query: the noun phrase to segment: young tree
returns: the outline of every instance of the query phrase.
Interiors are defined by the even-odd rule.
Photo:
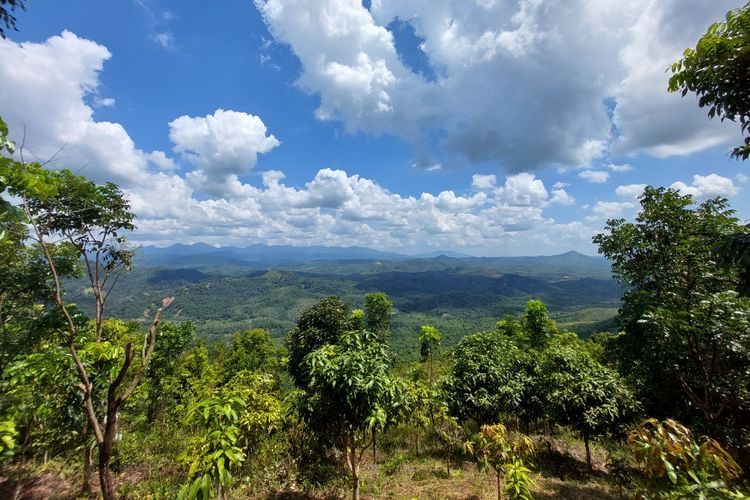
[[[420,344],[420,353],[423,361],[427,366],[428,396],[428,410],[432,432],[435,432],[435,417],[437,394],[435,388],[434,357],[438,352],[442,337],[438,329],[430,325],[422,325],[420,334],[418,339]]]
[[[525,314],[523,318],[523,323],[531,345],[536,348],[544,348],[549,342],[553,335],[557,333],[556,323],[549,318],[549,313],[547,307],[542,301],[536,300],[531,300],[527,302]]]
[[[501,500],[501,479],[505,472],[507,484],[510,475],[517,488],[505,489],[511,499],[526,499],[530,498],[529,488],[534,484],[527,475],[530,471],[523,466],[522,459],[533,454],[535,450],[534,443],[529,437],[522,435],[511,435],[503,424],[483,425],[478,433],[471,438],[466,444],[466,450],[473,455],[480,468],[486,470],[492,469],[496,474],[497,498]]]
[[[352,476],[352,496],[354,500],[359,500],[360,476],[360,464],[365,451],[373,444],[374,436],[373,431],[382,429],[391,421],[398,418],[403,409],[405,390],[404,384],[388,375],[390,357],[386,345],[380,342],[377,334],[365,330],[344,333],[337,344],[327,344],[309,354],[304,360],[310,376],[308,387],[300,402],[300,412],[309,426],[317,432],[329,437],[344,452],[346,465]]]
[[[717,22],[711,25],[695,47],[686,49],[682,58],[671,66],[672,75],[669,81],[669,92],[680,91],[683,96],[693,91],[699,98],[699,107],[709,107],[708,116],[712,118],[717,115],[723,120],[739,121],[742,133],[746,135],[743,145],[734,148],[730,156],[746,160],[750,155],[750,2],[743,7],[727,12],[725,22]]]
[[[632,418],[637,409],[637,404],[630,391],[616,372],[600,364],[589,355],[583,344],[574,334],[559,337],[545,350],[541,367],[543,383],[548,388],[547,401],[550,412],[557,422],[570,425],[581,433],[585,446],[587,467],[592,468],[589,439],[607,431],[615,430]]]
[[[335,296],[331,296],[304,310],[296,325],[287,335],[285,342],[289,355],[288,370],[297,387],[306,388],[309,378],[307,371],[307,366],[304,360],[307,355],[324,345],[337,343],[342,333],[349,329],[350,323],[350,306]]]
[[[521,369],[525,353],[510,339],[498,331],[468,335],[454,349],[455,365],[444,387],[444,393],[450,414],[462,420],[473,419],[478,425],[498,421],[503,413],[515,412],[519,407],[525,388],[526,381]]]
[[[370,331],[378,334],[382,342],[387,343],[389,339],[392,304],[385,293],[379,292],[369,293],[365,295],[365,306],[366,328]]]

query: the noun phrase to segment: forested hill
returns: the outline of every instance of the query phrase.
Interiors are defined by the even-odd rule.
[[[214,337],[253,327],[266,327],[274,338],[281,339],[306,307],[329,295],[337,295],[359,308],[364,292],[383,291],[393,300],[392,347],[407,357],[417,356],[416,334],[423,323],[435,324],[444,332],[446,344],[451,345],[470,333],[494,327],[495,322],[505,314],[521,312],[530,298],[537,298],[547,303],[561,324],[584,336],[599,330],[611,329],[621,291],[604,259],[572,252],[547,257],[459,258],[441,256],[430,258],[411,258],[364,249],[295,249],[291,247],[255,247],[218,249],[202,245],[196,247],[178,246],[162,249],[142,249],[136,268],[121,278],[108,303],[109,314],[115,317],[137,319],[165,295],[175,295],[176,301],[170,313],[172,319],[190,319],[198,324],[200,333]],[[72,300],[85,305],[86,285],[81,281],[69,283],[68,289]],[[378,258],[362,258],[369,253],[378,254]],[[306,259],[307,255],[319,256],[318,260]],[[334,259],[343,255],[352,257]]]

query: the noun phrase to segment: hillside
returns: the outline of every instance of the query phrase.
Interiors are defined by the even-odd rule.
[[[255,246],[244,249],[178,245],[164,249],[145,248],[139,256],[137,268],[121,278],[108,303],[109,315],[137,320],[163,296],[174,295],[177,300],[170,314],[170,319],[189,319],[196,322],[200,333],[208,337],[221,337],[238,330],[254,327],[267,328],[274,339],[281,340],[304,308],[329,295],[338,295],[356,307],[362,307],[363,294],[375,291],[385,292],[395,304],[392,322],[392,345],[397,352],[411,358],[416,356],[416,332],[423,323],[435,324],[444,332],[446,344],[452,345],[469,333],[492,328],[498,319],[508,313],[519,313],[530,298],[542,299],[557,314],[562,325],[584,336],[601,329],[612,329],[621,288],[610,276],[606,260],[573,252],[549,257],[464,258],[448,257],[412,258],[365,249],[319,247],[312,249],[302,249]],[[72,282],[68,287],[71,300],[84,304],[85,283]],[[361,258],[371,253],[379,255],[373,259]],[[310,255],[318,256],[320,260],[304,260]],[[277,263],[286,258],[287,264]]]

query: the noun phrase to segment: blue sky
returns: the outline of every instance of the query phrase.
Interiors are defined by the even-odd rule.
[[[360,245],[409,253],[440,249],[483,255],[553,254],[571,250],[594,253],[590,240],[608,217],[633,217],[641,184],[673,186],[700,199],[726,195],[742,219],[750,218],[748,164],[728,159],[728,150],[741,139],[738,125],[709,120],[693,98],[667,94],[665,68],[715,20],[744,2],[719,0],[574,0],[562,3],[550,0],[402,1],[294,0],[223,1],[207,9],[205,3],[145,0],[112,2],[79,1],[32,3],[17,16],[19,30],[0,43],[0,111],[17,139],[26,133],[26,155],[46,160],[62,149],[50,166],[73,169],[98,181],[113,180],[125,190],[138,217],[138,230],[131,238],[145,244],[191,243],[232,244]]]

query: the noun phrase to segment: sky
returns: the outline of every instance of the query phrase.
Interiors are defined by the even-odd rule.
[[[709,119],[694,97],[667,93],[668,66],[730,9],[741,7],[745,1],[705,0],[230,0],[215,2],[150,0],[31,2],[17,17],[18,30],[0,42],[0,111],[18,144],[23,142],[24,158],[48,162],[48,168],[68,168],[98,182],[113,181],[124,190],[138,219],[130,241],[145,245],[201,242],[219,246],[263,244],[346,246],[356,245],[405,253],[448,250],[483,256],[557,254],[573,250],[595,255],[591,237],[602,230],[608,218],[633,218],[644,185],[673,187],[700,200],[726,196],[742,221],[750,218],[750,163],[729,159],[729,152],[742,138],[738,124]]]

